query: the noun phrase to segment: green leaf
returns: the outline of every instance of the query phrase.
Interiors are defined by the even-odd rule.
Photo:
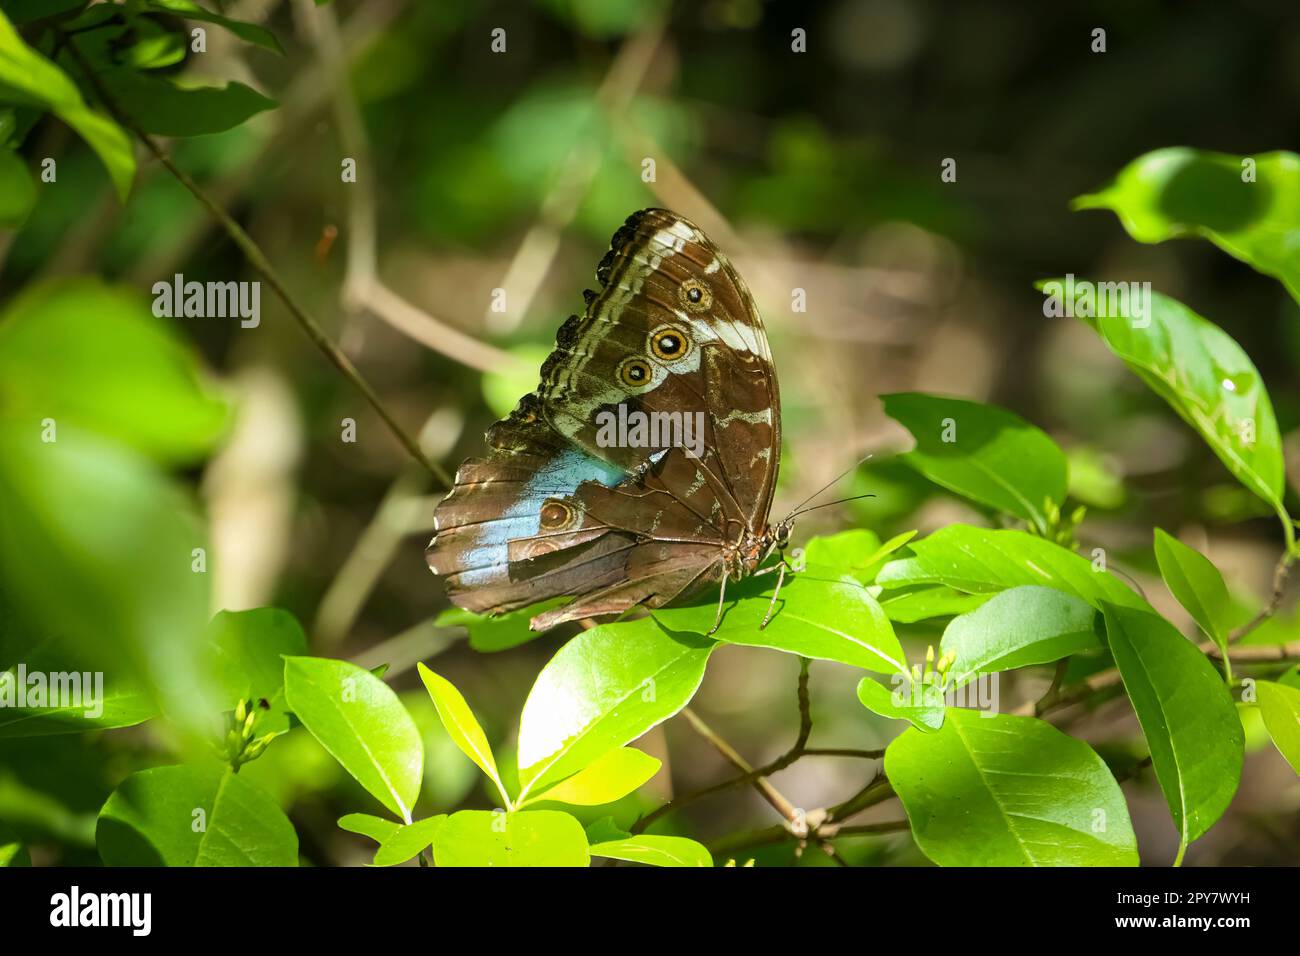
[[[0,148],[0,228],[19,229],[37,201],[36,184],[24,160],[12,150]]]
[[[1135,316],[1133,301],[1120,301],[1118,297],[1096,295],[1091,314],[1077,310],[1098,333],[1107,346],[1182,418],[1198,432],[1228,469],[1243,485],[1282,514],[1283,468],[1280,437],[1272,405],[1258,370],[1238,344],[1221,329],[1173,299],[1152,292],[1144,317]],[[1052,292],[1052,283],[1039,283],[1043,291]]]
[[[994,592],[1023,585],[1040,585],[1055,588],[1099,608],[1102,600],[1129,607],[1146,608],[1146,603],[1124,584],[1083,557],[1045,539],[1018,530],[992,530],[957,524],[949,525],[910,545],[915,556],[889,562],[877,576],[876,582],[887,589],[926,584],[942,584],[968,593]]]
[[[917,845],[932,861],[943,866],[1137,866],[1136,842],[1122,791],[1100,757],[1086,744],[1065,735],[1046,722],[1033,718],[951,709],[942,731],[926,734],[910,728],[888,745],[884,768],[907,813]]]
[[[1243,761],[1244,734],[1229,692],[1209,660],[1171,624],[1154,613],[1104,604],[1107,638],[1118,669],[1148,743],[1155,772],[1181,837],[1180,861],[1186,846],[1209,830],[1227,808],[1237,788]]]
[[[886,414],[903,424],[917,440],[916,449],[902,456],[903,460],[934,482],[959,495],[1031,522],[1044,534],[1050,524],[1044,510],[1046,502],[1063,503],[1067,492],[1068,466],[1064,453],[1045,433],[1015,415],[1000,408],[964,400],[916,393],[904,393],[882,396]]]
[[[1259,706],[1265,725],[1276,747],[1296,772],[1300,775],[1300,690],[1295,687],[1269,681],[1259,680],[1255,682]]]
[[[75,425],[124,444],[165,463],[192,463],[207,453],[226,430],[230,411],[225,402],[213,393],[192,350],[150,314],[146,299],[134,292],[105,285],[97,279],[68,279],[28,287],[0,316],[0,416],[29,424],[34,431],[45,418],[53,419],[59,428]]]
[[[14,614],[33,632],[54,635],[58,649],[79,663],[79,670],[100,669],[129,680],[156,699],[170,715],[192,729],[207,726],[211,710],[210,690],[202,668],[202,636],[209,608],[208,576],[192,571],[193,549],[205,547],[204,530],[188,497],[141,459],[67,426],[57,428],[57,441],[43,441],[41,419],[16,423],[0,419],[0,585],[10,605],[6,613]]]
[[[208,11],[190,0],[145,0],[146,8],[170,12],[191,20],[196,20],[220,25],[239,38],[279,54],[284,52],[276,37],[268,30],[258,25],[233,19]]]
[[[536,793],[529,802],[544,800],[580,806],[597,806],[613,802],[632,792],[652,778],[661,766],[661,761],[634,748],[625,747],[614,749],[597,758],[582,770],[551,787]]]
[[[543,632],[533,632],[528,625],[532,617],[567,602],[570,598],[562,597],[496,616],[481,615],[461,608],[451,607],[441,612],[434,621],[434,626],[440,628],[463,627],[467,630],[471,647],[479,652],[494,653],[510,649],[543,636]]]
[[[17,834],[4,824],[0,822],[0,868],[9,867],[31,867],[30,855]]]
[[[754,575],[737,585],[728,585],[722,625],[712,638],[728,643],[769,648],[816,659],[835,661],[889,674],[902,668],[903,653],[888,618],[864,585],[838,569],[808,565],[804,571],[786,575],[767,628],[760,627],[768,611],[776,574]],[[688,632],[704,636],[713,628],[717,615],[716,599],[693,605],[654,610],[654,619],[672,632]]]
[[[158,707],[151,696],[125,675],[120,667],[112,671],[88,671],[54,641],[47,641],[0,675],[0,739],[80,733],[95,729],[110,729],[137,725],[157,715]],[[35,674],[40,674],[41,697],[37,702],[31,694]],[[18,697],[24,684],[28,688],[23,698]],[[55,694],[49,691],[56,686],[64,693]],[[19,706],[25,697],[28,706]]]
[[[392,866],[404,863],[417,856],[432,844],[439,829],[448,818],[445,813],[398,827],[396,831],[386,838],[376,852],[373,862],[374,866]]]
[[[1130,235],[1142,243],[1156,243],[1182,236],[1200,236],[1262,273],[1281,280],[1298,302],[1300,293],[1300,156],[1283,150],[1247,157],[1176,147],[1152,151],[1129,163],[1106,189],[1074,200],[1075,209],[1113,209]],[[1254,182],[1243,181],[1243,159],[1254,159]]]
[[[449,816],[434,835],[433,848],[435,863],[440,867],[486,866],[541,867],[555,866],[584,867],[590,863],[586,837],[581,824],[567,813],[542,810],[509,813],[467,810]]]
[[[1083,600],[1049,587],[1023,586],[1007,590],[993,597],[979,608],[952,620],[945,630],[941,643],[941,650],[956,652],[956,658],[949,671],[956,687],[979,675],[1052,662],[1079,652],[1100,649],[1104,646],[1101,638],[1097,611]]]
[[[126,70],[118,70],[102,74],[100,79],[123,113],[148,133],[174,137],[190,137],[222,132],[237,127],[257,113],[277,107],[276,102],[243,84],[231,81],[225,86],[182,87],[170,81]]]
[[[44,18],[63,15],[85,6],[90,0],[0,0],[0,12],[7,16],[12,23],[23,24]]]
[[[59,67],[24,42],[5,15],[0,12],[0,102],[49,109],[81,136],[100,158],[115,186],[120,199],[124,201],[129,193],[136,168],[132,144],[125,132],[112,120],[87,108],[77,87]]]
[[[360,667],[344,661],[310,657],[292,657],[285,660],[285,693],[290,709],[320,743],[367,790],[385,806],[408,822],[420,790],[423,768],[423,745],[415,724],[394,693],[385,683]]]
[[[366,813],[350,813],[338,819],[337,824],[343,830],[368,837],[380,845],[397,832],[403,825],[397,822]]]
[[[259,608],[239,612],[223,611],[215,616],[208,631],[214,673],[223,693],[222,704],[225,709],[233,709],[240,699],[252,701],[259,715],[256,726],[258,736],[269,732],[282,733],[290,729],[289,713],[284,698],[284,657],[306,655],[307,638],[296,618],[288,612],[277,608]]]
[[[879,569],[891,554],[900,548],[916,535],[915,531],[903,532],[882,544],[878,535],[868,529],[852,529],[832,535],[813,537],[805,547],[805,559],[808,564],[834,567],[847,573],[863,584],[870,584]]]
[[[582,632],[562,647],[541,671],[523,707],[520,722],[518,759],[523,790],[520,801],[536,790],[574,774],[611,749],[627,744],[684,708],[697,690],[715,643],[692,635],[668,634],[650,618],[603,625]]]
[[[499,774],[491,748],[485,734],[462,695],[449,681],[428,669],[422,662],[417,665],[421,678],[437,710],[439,718],[451,739],[463,753],[473,761],[495,784],[503,800],[508,802],[508,796]]]
[[[624,839],[597,843],[590,846],[590,855],[659,867],[713,867],[713,860],[706,847],[696,841],[683,837],[642,834]]]
[[[99,814],[95,839],[101,858],[110,866],[298,866],[298,838],[291,824],[271,797],[255,785],[223,769],[191,766],[165,766],[133,773],[114,791]]]
[[[1232,607],[1225,582],[1216,567],[1205,557],[1157,527],[1155,531],[1155,552],[1162,577],[1173,595],[1207,635],[1211,637],[1226,655],[1228,637],[1232,627]]]
[[[857,689],[858,699],[867,710],[886,718],[907,720],[920,730],[927,731],[940,729],[944,723],[946,706],[943,689],[935,683],[927,682],[916,683],[905,673],[891,675],[893,690],[888,689],[874,679],[866,676],[859,683]]]
[[[945,585],[920,585],[912,587],[903,587],[883,592],[879,598],[879,603],[891,621],[908,624],[939,617],[949,617],[968,612],[979,607],[991,598],[991,593],[970,594],[959,591]]]

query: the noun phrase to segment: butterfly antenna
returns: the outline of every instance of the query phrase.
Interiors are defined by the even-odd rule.
[[[835,500],[810,507],[797,511],[788,516],[787,520],[809,512],[823,508],[841,504],[852,501],[877,497],[873,494],[868,493]]]
[[[793,518],[799,514],[804,513],[802,509],[811,501],[815,499],[847,475],[853,472],[864,463],[873,457],[873,453],[869,453],[802,501],[791,511],[786,520]],[[835,504],[843,502],[830,502],[826,504]]]

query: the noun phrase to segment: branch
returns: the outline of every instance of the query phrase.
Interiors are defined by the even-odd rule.
[[[159,143],[126,113],[108,92],[75,43],[65,38],[68,51],[78,64],[84,76],[105,108],[120,124],[130,130],[174,177],[204,206],[243,254],[255,272],[261,276],[316,346],[363,396],[410,455],[448,488],[453,482],[442,468],[428,459],[415,441],[396,421],[350,360],[288,291],[279,275],[261,249],[225,209],[208,196],[189,175],[175,165]]]
[[[1286,589],[1291,565],[1295,559],[1294,553],[1289,548],[1280,558],[1274,570],[1272,589],[1269,601],[1254,618],[1231,633],[1228,639],[1228,643],[1236,643],[1271,617],[1279,608]]]

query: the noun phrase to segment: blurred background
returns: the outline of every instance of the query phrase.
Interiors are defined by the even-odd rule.
[[[1103,186],[1125,163],[1154,148],[1183,145],[1241,154],[1300,146],[1300,12],[1294,3],[1141,2],[1035,5],[874,0],[796,3],[737,0],[336,1],[230,0],[223,12],[269,26],[287,51],[282,58],[210,29],[207,53],[170,69],[247,83],[280,103],[228,132],[171,142],[172,156],[239,220],[405,426],[446,469],[481,451],[483,430],[531,388],[560,323],[581,304],[611,234],[634,209],[663,205],[696,220],[732,259],[759,301],[781,378],[785,443],[778,514],[870,452],[875,458],[837,488],[877,496],[802,518],[795,539],[857,525],[890,534],[986,519],[889,460],[910,441],[880,410],[879,393],[928,390],[1004,405],[1046,430],[1070,453],[1072,497],[1089,508],[1080,543],[1103,546],[1171,620],[1191,623],[1161,587],[1149,549],[1154,525],[1199,546],[1249,605],[1264,601],[1281,542],[1273,520],[1200,441],[1077,320],[1044,318],[1034,280],[1060,274],[1147,281],[1223,327],[1246,348],[1267,382],[1287,444],[1292,484],[1300,473],[1300,311],[1281,286],[1202,242],[1137,245],[1109,212],[1070,212],[1070,199]],[[195,346],[238,410],[214,457],[186,472],[210,526],[214,611],[278,604],[302,620],[315,654],[391,666],[388,676],[427,731],[427,812],[493,805],[476,770],[446,741],[413,670],[422,659],[462,688],[500,750],[509,750],[527,688],[567,631],[490,655],[469,647],[464,628],[436,621],[448,604],[423,559],[439,491],[264,287],[261,325],[163,318]],[[22,231],[0,234],[0,309],[33,281],[94,274],[146,294],[155,281],[256,278],[202,208],[157,163],[144,160],[131,199],[120,205],[94,155],[56,120],[33,129],[23,155],[59,157],[61,189],[45,189]],[[94,862],[93,815],[127,772],[171,759],[167,734],[151,723],[130,730],[0,741],[0,817],[24,832],[37,863]],[[694,708],[756,765],[784,752],[797,731],[796,659],[779,653],[729,647],[715,655]],[[305,859],[321,865],[367,861],[365,841],[335,827],[337,816],[373,805],[301,728],[243,770],[278,796],[297,827]],[[1188,853],[1188,864],[1294,864],[1300,844],[1300,790],[1282,757],[1253,732],[1241,790],[1227,817]],[[813,664],[813,746],[880,747],[900,729],[859,706],[847,667]],[[625,821],[672,792],[698,789],[733,772],[681,719],[644,741],[667,769],[615,813]],[[845,799],[871,776],[861,761],[806,758],[774,779],[789,797],[809,809]],[[738,790],[700,802],[670,822],[705,841],[776,820],[756,793]],[[1143,857],[1167,863],[1178,840],[1150,770],[1125,782]],[[1069,729],[1103,749],[1142,745],[1128,704],[1120,699],[1074,719]],[[848,842],[851,863],[923,865],[907,834]],[[1048,672],[1003,681],[1003,710],[1043,692]],[[746,851],[762,863],[826,863],[787,844]],[[1300,637],[1290,606],[1251,641]],[[938,642],[938,628],[903,628],[911,653]],[[895,804],[874,808],[862,821],[898,819]],[[357,182],[340,182],[342,158],[357,159]],[[1091,52],[1093,28],[1107,30],[1106,53]],[[357,421],[357,442],[340,440],[342,419]],[[792,30],[806,30],[807,53],[791,52]],[[940,181],[944,159],[956,159],[956,182]],[[792,310],[793,289],[806,290],[807,312]],[[505,30],[506,53],[490,50],[495,28]],[[494,289],[505,289],[505,311],[492,311]]]

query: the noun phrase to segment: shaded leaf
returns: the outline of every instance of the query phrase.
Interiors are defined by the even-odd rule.
[[[16,229],[22,226],[36,201],[36,183],[23,159],[10,149],[0,148],[0,228]]]
[[[1028,521],[1045,533],[1050,525],[1044,509],[1046,502],[1063,503],[1067,489],[1068,464],[1064,453],[1045,433],[1006,410],[975,402],[919,393],[900,393],[881,397],[887,414],[905,426],[916,440],[916,448],[901,458],[937,484],[957,494]]]
[[[124,114],[139,125],[146,132],[164,136],[187,137],[223,132],[239,125],[258,113],[276,107],[276,102],[239,82],[230,82],[224,87],[182,87],[170,81],[125,70],[104,73],[100,79]]]
[[[102,859],[108,866],[297,866],[298,840],[292,825],[269,795],[251,783],[221,768],[168,765],[132,774],[113,792],[99,815],[95,840]]]
[[[306,654],[307,638],[296,618],[288,612],[277,608],[257,608],[238,612],[222,611],[214,617],[208,632],[213,661],[213,671],[223,692],[222,703],[225,709],[233,709],[240,699],[252,701],[258,712],[257,734],[288,731],[290,718],[284,697],[284,658]]]
[[[60,427],[77,426],[118,441],[162,462],[193,462],[210,450],[227,427],[229,407],[210,387],[192,350],[151,314],[146,300],[135,292],[106,285],[96,279],[68,279],[29,286],[0,316],[0,392],[5,404],[0,416],[30,422],[34,429],[48,417]]]
[[[0,822],[0,868],[7,867],[31,867],[30,855],[17,834],[4,824]]]
[[[207,22],[219,25],[244,40],[280,54],[284,52],[276,37],[268,30],[258,25],[229,18],[207,10],[190,0],[145,0],[145,7],[177,14],[187,19]]]

